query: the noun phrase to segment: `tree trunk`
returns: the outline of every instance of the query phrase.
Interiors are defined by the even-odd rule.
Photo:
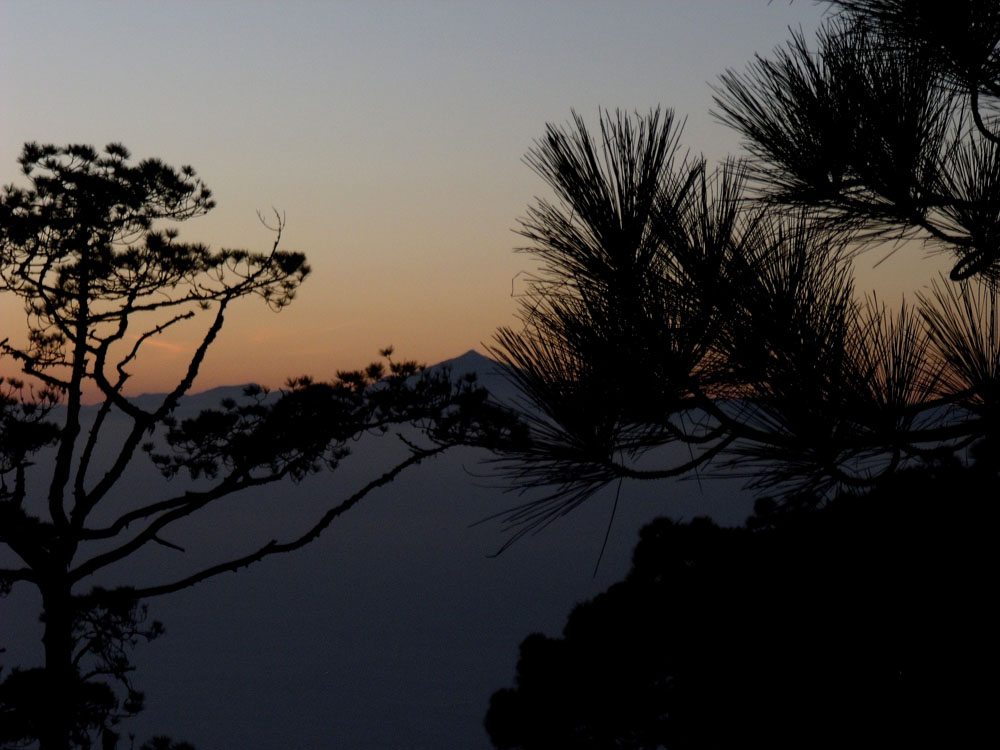
[[[71,750],[73,721],[75,710],[75,689],[76,675],[73,663],[72,616],[72,600],[69,582],[63,576],[58,580],[49,582],[42,588],[44,629],[43,639],[45,659],[47,718],[39,728],[39,750]]]

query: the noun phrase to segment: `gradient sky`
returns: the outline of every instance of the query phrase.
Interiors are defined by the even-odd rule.
[[[593,123],[601,107],[644,111],[661,104],[687,120],[683,145],[715,161],[740,149],[737,137],[710,118],[711,84],[726,67],[742,68],[755,52],[767,53],[787,38],[789,25],[813,31],[827,6],[803,0],[792,3],[757,0],[418,2],[41,2],[0,0],[0,182],[17,181],[16,158],[24,141],[124,143],[137,158],[157,156],[174,165],[191,164],[214,191],[218,209],[181,227],[183,239],[263,251],[272,239],[255,214],[276,207],[288,216],[284,247],[306,252],[314,270],[292,307],[275,316],[254,300],[239,305],[203,368],[195,389],[252,381],[278,386],[288,375],[307,373],[324,379],[340,368],[359,367],[391,343],[400,355],[434,363],[490,341],[497,326],[514,324],[516,274],[533,266],[531,257],[514,254],[516,220],[545,185],[521,160],[548,122],[565,123],[574,107]],[[874,255],[859,263],[859,287],[877,286],[887,295],[924,285],[940,265],[903,252],[873,272]],[[133,392],[166,389],[198,338],[192,328],[164,335],[133,382]],[[2,337],[18,333],[22,319],[17,303],[1,301]]]

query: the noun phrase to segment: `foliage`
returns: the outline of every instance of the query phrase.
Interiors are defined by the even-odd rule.
[[[820,32],[820,53],[812,54],[800,34],[772,60],[759,57],[746,74],[726,73],[717,96],[722,118],[744,134],[754,159],[728,161],[712,171],[703,159],[682,158],[672,112],[602,113],[598,135],[576,113],[569,127],[551,125],[526,158],[559,200],[539,199],[520,223],[527,251],[543,262],[521,299],[521,327],[500,329],[494,350],[525,397],[532,439],[524,450],[498,457],[498,467],[520,489],[547,487],[547,492],[505,514],[515,538],[567,512],[604,485],[626,478],[655,479],[713,470],[744,475],[756,488],[814,488],[821,492],[873,484],[899,469],[942,452],[956,453],[996,432],[1000,339],[996,250],[1000,213],[996,209],[994,120],[975,109],[991,106],[992,83],[971,91],[939,56],[950,54],[927,42],[903,40],[872,8],[906,3],[847,3]],[[874,295],[857,295],[851,262],[861,247],[892,238],[922,237],[957,255],[953,276],[892,311]]]
[[[557,747],[649,749],[744,747],[798,748],[956,746],[976,743],[993,715],[979,681],[998,667],[995,653],[984,649],[993,639],[997,620],[983,596],[997,561],[991,537],[997,521],[995,508],[981,505],[982,492],[997,483],[996,467],[968,470],[954,466],[903,472],[867,495],[849,492],[817,509],[818,498],[806,494],[780,504],[764,501],[745,527],[725,529],[703,518],[685,524],[661,518],[643,528],[628,576],[594,599],[574,608],[559,639],[534,633],[522,642],[515,686],[493,694],[485,725],[496,748],[526,750]],[[944,495],[950,499],[947,514],[940,509]]]
[[[3,683],[3,741],[38,738],[42,750],[88,747],[98,732],[105,748],[115,745],[114,723],[141,708],[141,695],[130,682],[129,649],[162,633],[159,623],[145,625],[144,598],[178,591],[210,577],[300,547],[316,538],[333,520],[407,468],[461,443],[497,446],[517,433],[516,420],[490,402],[472,378],[454,382],[447,371],[427,372],[412,362],[393,362],[390,348],[382,352],[388,363],[340,373],[328,384],[300,376],[275,393],[255,387],[195,416],[178,420],[176,413],[235,300],[257,297],[275,311],[287,306],[309,271],[304,255],[279,249],[284,219],[278,216],[273,248],[264,254],[179,242],[176,229],[158,226],[203,215],[214,206],[210,192],[189,166],[177,170],[151,158],[134,164],[124,146],[111,144],[101,153],[90,147],[26,145],[19,161],[28,187],[7,186],[0,197],[0,291],[23,299],[27,318],[27,337],[0,341],[0,353],[19,364],[27,380],[7,379],[0,386],[0,538],[15,566],[0,568],[0,592],[31,584],[42,594],[45,667],[11,672]],[[156,545],[184,551],[163,536],[178,523],[241,491],[336,468],[361,434],[386,432],[396,425],[408,425],[406,457],[332,505],[303,533],[287,541],[247,542],[245,552],[185,573],[168,568],[136,574],[143,584],[110,590],[99,586],[104,570]],[[201,315],[208,321],[177,385],[158,400],[129,401],[123,390],[149,344],[167,330]],[[167,479],[183,472],[199,481],[190,489],[149,488],[122,506],[114,491],[130,465],[146,452]],[[83,409],[84,386],[99,394],[99,404]]]
[[[88,748],[92,746],[92,733],[100,735],[104,744],[110,736],[118,737],[111,727],[140,712],[144,706],[144,696],[131,682],[130,675],[134,671],[128,652],[140,642],[153,641],[165,632],[162,623],[154,620],[147,625],[147,607],[137,602],[131,589],[107,590],[97,587],[86,596],[77,598],[72,625],[72,638],[75,648],[72,659],[76,675],[73,685],[74,694],[69,705],[72,710],[72,742],[75,747]],[[49,692],[51,683],[44,668],[16,669],[0,685],[0,747],[27,746],[44,734],[43,728],[55,711]],[[124,697],[117,694],[116,686],[124,687]]]
[[[778,204],[804,206],[837,225],[857,231],[856,239],[919,238],[957,256],[951,279],[979,278],[1000,281],[997,206],[1000,171],[1000,131],[996,117],[1000,96],[1000,10],[992,0],[967,0],[947,5],[926,0],[838,0],[841,11],[819,32],[816,51],[811,51],[801,33],[771,58],[758,57],[745,73],[727,72],[716,94],[722,120],[738,129],[756,160],[753,171],[763,197]]]

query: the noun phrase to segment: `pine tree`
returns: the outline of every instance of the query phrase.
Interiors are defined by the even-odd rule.
[[[134,163],[125,147],[113,143],[102,152],[81,144],[61,147],[27,144],[19,162],[28,187],[7,186],[0,197],[0,291],[22,299],[28,324],[23,343],[11,336],[0,342],[0,354],[19,365],[24,377],[4,379],[0,393],[0,543],[15,563],[0,569],[0,594],[20,585],[34,586],[41,595],[45,666],[9,672],[0,688],[0,742],[6,746],[38,739],[42,750],[89,747],[98,734],[113,747],[112,724],[142,708],[142,695],[131,682],[130,648],[163,632],[161,624],[147,621],[144,599],[182,590],[210,577],[304,546],[372,491],[392,481],[404,470],[459,443],[489,442],[508,434],[513,423],[489,403],[472,379],[453,383],[446,372],[424,372],[412,362],[375,363],[363,370],[342,372],[330,383],[295,377],[277,394],[255,386],[193,417],[178,419],[175,412],[191,386],[234,301],[255,297],[275,311],[287,306],[310,271],[303,254],[279,249],[284,220],[277,220],[273,248],[264,254],[180,242],[176,229],[158,227],[203,215],[214,206],[210,192],[189,166],[177,170],[153,158]],[[167,534],[178,524],[243,491],[337,467],[359,435],[412,423],[406,455],[394,466],[332,504],[306,531],[287,541],[272,541],[193,571],[164,570],[161,582],[109,589],[98,586],[102,571],[155,545],[181,550]],[[178,384],[154,403],[127,399],[124,389],[150,343],[167,330],[202,315],[208,320]],[[189,489],[168,484],[133,496],[125,508],[112,495],[131,463],[151,459],[167,479],[183,472],[200,481]],[[84,410],[84,387],[97,394],[98,404]],[[97,459],[102,450],[113,454],[110,464]]]

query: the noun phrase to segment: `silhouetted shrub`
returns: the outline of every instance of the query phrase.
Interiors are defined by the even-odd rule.
[[[741,528],[721,528],[705,518],[682,523],[662,518],[643,528],[627,579],[573,610],[560,639],[533,634],[522,643],[515,687],[494,693],[485,724],[497,748],[793,748],[958,746],[992,715],[981,682],[996,672],[996,619],[990,604],[996,560],[996,471],[953,467],[905,472],[866,495],[843,494],[820,508],[810,496],[759,503],[756,515]]]

